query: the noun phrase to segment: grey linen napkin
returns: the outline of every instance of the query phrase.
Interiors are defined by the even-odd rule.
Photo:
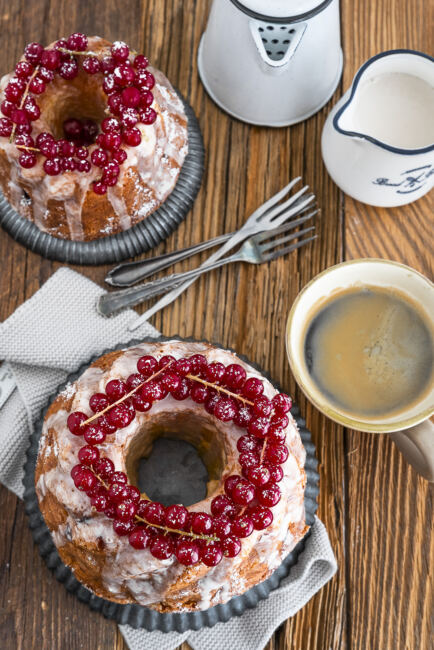
[[[133,338],[158,336],[158,331],[146,322],[131,335],[127,327],[138,315],[131,309],[109,319],[100,316],[95,309],[95,301],[104,290],[83,276],[64,267],[55,273],[36,294],[17,309],[0,327],[0,359],[6,362],[0,367],[0,481],[21,498],[23,493],[22,477],[25,455],[33,425],[47,399],[66,378],[69,373],[74,371],[91,357],[119,343],[126,343]],[[131,650],[172,650],[186,640],[194,650],[261,650],[279,624],[294,614],[333,576],[337,568],[326,530],[320,520],[316,518],[304,551],[289,577],[283,581],[281,587],[255,608],[246,612],[240,617],[197,632],[175,633],[148,632],[123,625],[119,628]]]

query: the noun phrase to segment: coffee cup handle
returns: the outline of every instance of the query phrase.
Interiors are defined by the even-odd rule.
[[[434,482],[434,423],[429,419],[409,429],[391,433],[390,436],[409,463],[415,468],[418,473],[430,482]]]

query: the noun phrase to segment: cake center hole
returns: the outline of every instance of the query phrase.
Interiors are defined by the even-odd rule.
[[[158,438],[154,443],[149,457],[140,459],[138,471],[138,486],[141,492],[145,492],[150,499],[161,502],[165,506],[182,503],[185,507],[205,499],[207,492],[207,485],[209,478],[208,472],[205,465],[194,446],[184,440],[169,438]]]
[[[61,138],[74,139],[64,132],[64,123],[68,120],[76,120],[86,125],[94,124],[92,138],[93,143],[99,130],[99,125],[106,115],[107,99],[102,88],[102,74],[90,75],[81,70],[75,79],[66,81],[57,75],[54,81],[48,85],[46,90],[38,99],[44,124],[44,129],[48,130],[56,139]]]
[[[168,505],[179,503],[189,506],[213,496],[218,492],[227,462],[227,438],[224,434],[223,426],[204,410],[199,411],[191,409],[167,411],[159,411],[156,405],[154,412],[147,417],[141,428],[131,440],[126,451],[125,465],[129,481],[138,487],[144,497]]]

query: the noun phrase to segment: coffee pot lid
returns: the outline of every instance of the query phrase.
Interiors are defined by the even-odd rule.
[[[282,22],[289,17],[295,17],[314,15],[330,4],[331,0],[230,0],[234,5],[252,17],[258,19]]]

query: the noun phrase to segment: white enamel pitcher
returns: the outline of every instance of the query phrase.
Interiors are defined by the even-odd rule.
[[[322,156],[328,172],[337,185],[347,194],[365,203],[377,206],[392,207],[410,203],[427,193],[434,186],[434,59],[428,55],[417,51],[400,49],[383,52],[370,59],[359,69],[350,88],[332,110],[327,119],[322,133]]]
[[[206,30],[202,37],[198,53],[198,66],[201,79],[209,95],[220,107],[231,115],[243,121],[254,124],[279,127],[297,123],[316,113],[332,96],[340,80],[342,68],[342,52],[340,44],[339,0],[213,0]]]

